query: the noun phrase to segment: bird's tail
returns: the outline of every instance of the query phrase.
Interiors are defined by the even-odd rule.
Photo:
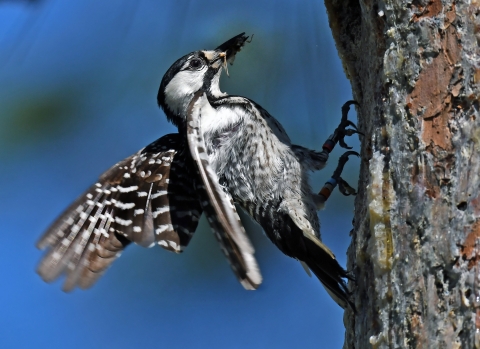
[[[355,307],[349,296],[349,292],[346,284],[343,278],[345,278],[353,280],[353,277],[348,274],[346,270],[342,268],[331,251],[316,237],[308,233],[304,233],[305,238],[304,241],[307,252],[304,262],[316,276],[333,299],[344,309],[348,306],[355,312]]]

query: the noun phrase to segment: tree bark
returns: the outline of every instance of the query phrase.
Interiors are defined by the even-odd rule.
[[[480,348],[480,178],[480,117],[479,113],[480,81],[480,0],[405,0],[325,0],[331,28],[346,73],[351,82],[354,98],[360,103],[358,128],[365,133],[361,150],[362,161],[351,246],[348,251],[348,268],[354,271],[357,281],[350,284],[358,313],[347,310],[345,314],[346,337],[344,348]]]

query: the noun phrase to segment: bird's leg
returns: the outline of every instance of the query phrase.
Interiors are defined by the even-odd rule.
[[[331,152],[338,142],[340,146],[344,148],[351,149],[344,141],[345,136],[350,136],[354,134],[364,134],[358,131],[354,123],[348,120],[348,112],[351,104],[359,105],[356,101],[347,101],[342,107],[342,116],[340,124],[325,142],[322,147],[322,151],[313,151],[297,145],[292,145],[291,147],[299,159],[311,169],[314,170],[320,170],[325,166]],[[350,125],[354,129],[347,129]]]
[[[363,133],[359,131],[356,126],[352,121],[348,120],[348,113],[352,104],[359,105],[356,101],[350,100],[345,103],[342,107],[342,116],[340,124],[324,143],[321,152],[315,152],[315,156],[310,155],[311,159],[317,163],[313,168],[320,169],[324,166],[336,144],[339,143],[342,148],[351,149],[344,141],[345,136],[350,136],[354,134],[358,134],[363,135]],[[348,128],[349,126],[354,127],[349,129]]]
[[[328,159],[329,153],[333,150],[338,142],[342,148],[351,149],[344,141],[345,136],[350,136],[354,134],[359,134],[363,135],[352,121],[348,120],[348,114],[351,105],[359,105],[356,101],[350,100],[345,103],[342,107],[342,117],[339,125],[331,136],[327,139],[322,147],[322,154],[324,158]],[[352,151],[348,151],[340,157],[338,165],[332,176],[325,184],[318,194],[315,194],[313,198],[318,209],[323,208],[325,202],[328,198],[333,190],[338,184],[340,192],[345,195],[355,195],[356,191],[344,180],[340,177],[345,164],[348,160],[349,155],[360,155],[356,152]],[[350,126],[353,128],[348,128]]]
[[[354,155],[359,156],[358,152],[352,151],[346,151],[340,158],[337,167],[334,172],[331,178],[327,181],[318,194],[315,194],[313,198],[316,205],[318,209],[323,208],[324,204],[327,200],[334,188],[338,185],[341,193],[346,196],[352,195],[356,195],[355,189],[350,186],[346,181],[341,178],[341,174],[346,163],[350,155]]]

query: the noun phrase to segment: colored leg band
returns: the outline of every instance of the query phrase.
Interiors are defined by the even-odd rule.
[[[326,201],[337,184],[336,180],[332,178],[330,178],[325,184],[321,190],[320,189],[319,195],[323,196],[325,198],[325,202]]]
[[[327,151],[329,153],[332,151],[335,146],[335,142],[334,142],[330,139],[329,139],[324,143],[323,147],[322,145],[323,150]]]
[[[337,182],[334,178],[330,178],[326,183],[327,185],[327,183],[333,186],[333,188],[335,188],[337,184]]]

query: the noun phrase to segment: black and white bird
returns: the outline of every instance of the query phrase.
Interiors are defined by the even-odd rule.
[[[200,216],[204,213],[222,249],[239,281],[247,289],[256,289],[262,281],[253,248],[238,216],[235,205],[239,206],[261,225],[269,239],[285,254],[300,261],[308,271],[313,272],[340,306],[353,308],[344,279],[350,275],[340,266],[332,252],[321,241],[317,210],[321,208],[336,183],[340,182],[345,193],[346,184],[340,177],[343,166],[351,152],[342,157],[336,172],[319,195],[313,192],[308,180],[308,172],[323,169],[330,152],[337,142],[346,147],[343,137],[358,132],[345,127],[355,125],[346,119],[350,102],[344,106],[341,124],[319,152],[293,144],[279,122],[260,106],[248,98],[228,95],[220,91],[219,82],[221,73],[245,44],[248,38],[243,32],[213,50],[200,50],[185,55],[172,65],[162,79],[158,94],[158,103],[168,118],[178,129],[178,133],[165,135],[133,155],[118,163],[106,172],[57,219],[38,242],[37,247],[48,250],[38,268],[38,272],[47,283],[65,273],[64,291],[69,291],[76,287],[89,288],[131,242],[147,247],[159,245],[168,250],[179,253],[187,246],[196,229]]]

